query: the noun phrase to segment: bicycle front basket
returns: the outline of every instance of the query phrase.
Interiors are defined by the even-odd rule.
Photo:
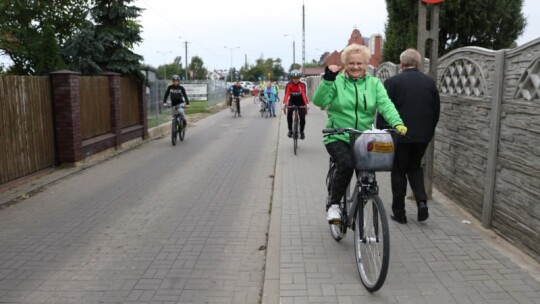
[[[390,171],[392,170],[394,155],[394,142],[391,134],[383,130],[367,130],[354,142],[354,152],[355,166],[357,170],[376,171]]]

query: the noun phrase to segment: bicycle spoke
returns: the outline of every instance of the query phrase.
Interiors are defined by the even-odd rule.
[[[355,252],[359,274],[363,284],[371,292],[378,290],[384,282],[388,268],[389,258],[389,241],[388,224],[381,200],[377,195],[368,194],[367,203],[364,205],[363,212],[358,212],[355,234]]]

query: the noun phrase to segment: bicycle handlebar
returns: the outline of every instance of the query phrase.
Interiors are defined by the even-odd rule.
[[[357,129],[351,128],[326,128],[322,130],[322,133],[326,135],[323,136],[327,136],[337,134],[345,134],[343,133],[355,134],[360,135],[366,131],[355,130]],[[391,134],[401,134],[395,129],[383,129],[380,131],[384,131]]]

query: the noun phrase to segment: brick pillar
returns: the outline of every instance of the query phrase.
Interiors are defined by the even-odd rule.
[[[148,133],[147,112],[147,93],[146,95],[147,86],[143,83],[139,85],[139,111],[140,115],[139,120],[143,126],[143,139],[147,139],[148,137]]]
[[[79,87],[80,73],[67,70],[62,70],[50,74],[53,90],[54,115],[55,127],[56,149],[57,158],[60,163],[73,163],[82,160],[82,143]]]
[[[382,42],[381,43],[382,38],[381,35],[375,35],[374,38],[374,52],[373,56],[375,60],[376,65],[373,66],[378,66],[381,64],[382,60],[381,48]]]
[[[115,146],[119,146],[122,142],[121,141],[121,133],[122,129],[121,122],[121,115],[120,92],[120,74],[112,72],[106,72],[101,75],[108,77],[109,83],[109,96],[110,100],[111,120],[111,132],[115,134]]]

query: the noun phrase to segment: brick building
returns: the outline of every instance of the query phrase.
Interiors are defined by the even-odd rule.
[[[370,38],[363,38],[359,30],[355,28],[352,33],[348,41],[347,46],[355,43],[361,45],[366,45],[370,50],[372,55],[369,64],[376,68],[381,63],[382,57],[382,36],[379,34],[372,35]],[[321,62],[323,66],[334,64],[343,66],[343,63],[341,61],[341,51],[334,51],[334,52],[323,55]]]

